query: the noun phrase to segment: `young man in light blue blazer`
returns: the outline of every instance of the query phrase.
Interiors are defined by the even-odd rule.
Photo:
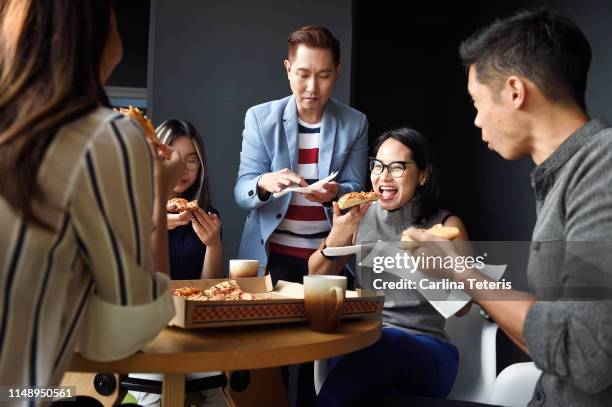
[[[258,259],[261,264],[266,264],[274,282],[280,279],[299,282],[306,273],[308,256],[322,244],[329,231],[332,217],[328,208],[330,203],[346,193],[363,190],[367,168],[368,136],[368,122],[364,114],[331,98],[331,94],[340,70],[339,42],[326,28],[306,26],[289,35],[288,58],[284,63],[292,92],[291,96],[252,107],[246,113],[239,172],[234,192],[237,204],[242,208],[249,210],[240,246],[239,258]],[[293,185],[306,186],[337,171],[336,179],[323,185],[324,190],[307,193],[289,193],[277,198],[271,195]]]

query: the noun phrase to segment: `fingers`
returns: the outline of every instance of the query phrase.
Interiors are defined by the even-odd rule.
[[[302,193],[302,196],[309,201],[314,202],[318,202],[318,198],[317,197],[314,193]]]
[[[154,147],[159,157],[163,159],[169,160],[173,157],[172,156],[173,151],[169,146],[162,143],[155,143]]]
[[[433,235],[420,230],[413,227],[410,227],[403,232],[410,237],[412,239],[416,241],[443,241],[445,240]]]
[[[221,221],[216,213],[210,213],[209,211],[209,214],[216,225],[221,226]]]
[[[293,184],[297,184],[303,187],[308,185],[305,181],[303,177],[296,173],[286,168],[282,170],[278,172],[278,173],[283,181],[283,184],[287,186]],[[287,184],[284,182],[288,181],[289,183]]]
[[[339,185],[337,182],[333,181],[324,184],[323,187],[325,190],[331,193],[337,194],[339,190]]]
[[[359,218],[362,218],[371,206],[372,202],[370,201],[371,202],[367,202],[359,206],[359,209],[358,214]]]
[[[208,230],[213,231],[217,231],[220,227],[220,220],[216,214],[209,212],[205,212],[202,208],[198,208],[193,211],[195,216],[197,220],[202,226]]]
[[[194,217],[195,217],[199,224],[203,227],[207,229],[213,228],[214,227],[213,222],[209,215],[200,208],[196,208],[198,209],[193,210]]]
[[[335,200],[332,204],[333,210],[333,215],[334,219],[335,219],[340,216],[341,216],[341,212],[338,204]]]

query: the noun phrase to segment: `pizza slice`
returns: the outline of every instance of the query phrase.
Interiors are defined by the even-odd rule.
[[[116,109],[121,113],[135,120],[142,128],[145,136],[149,141],[151,141],[156,151],[161,154],[163,158],[168,159],[170,158],[171,152],[166,145],[162,144],[158,139],[155,133],[155,128],[151,120],[147,118],[141,110],[129,104],[129,107]]]
[[[131,118],[137,122],[142,128],[146,137],[150,140],[156,144],[160,143],[155,134],[155,129],[152,123],[144,114],[141,110],[131,105],[127,108],[122,108],[116,109],[121,113]]]
[[[228,281],[224,281],[204,290],[193,287],[186,287],[178,288],[173,290],[173,295],[184,297],[189,300],[202,301],[220,301],[243,300],[253,300],[258,299],[254,294],[244,292],[237,282],[233,279]]]
[[[177,213],[182,212],[186,210],[192,210],[198,208],[198,204],[196,200],[188,201],[183,198],[174,198],[167,201],[166,207],[167,211],[173,213]]]
[[[178,296],[184,297],[188,297],[201,294],[201,290],[197,288],[193,287],[181,287],[183,288],[178,288],[173,290],[173,295]]]
[[[338,204],[340,209],[345,209],[350,208],[354,206],[360,205],[367,202],[376,201],[380,198],[376,192],[351,192],[344,195],[338,200]]]
[[[455,227],[445,226],[441,224],[437,224],[429,229],[418,229],[424,232],[429,233],[446,240],[452,240],[458,237],[460,233],[459,229]],[[404,232],[401,239],[402,242],[407,242],[414,241]]]

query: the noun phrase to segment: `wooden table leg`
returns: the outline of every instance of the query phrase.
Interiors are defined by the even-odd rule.
[[[162,388],[162,407],[183,407],[185,399],[185,374],[164,374]]]

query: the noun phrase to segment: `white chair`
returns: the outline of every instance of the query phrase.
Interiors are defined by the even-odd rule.
[[[535,389],[536,384],[542,373],[542,371],[536,367],[533,362],[525,362],[511,365],[506,368],[497,376],[488,403],[510,407],[525,407],[531,399]]]
[[[452,399],[481,402],[487,402],[496,376],[496,363],[495,344],[497,328],[496,324],[488,321],[480,315],[478,306],[472,306],[470,313],[460,318],[452,317],[447,320],[446,329],[452,341],[459,350],[460,357],[458,377],[449,398]],[[330,359],[314,361],[314,380],[315,390],[318,394],[330,370]]]
[[[473,305],[469,313],[461,318],[452,317],[447,320],[446,329],[452,343],[459,349],[459,367],[456,381],[448,398],[451,399],[487,403],[491,390],[495,381],[497,365],[496,356],[496,336],[498,328],[497,324],[489,321],[480,315],[480,306]]]
[[[325,380],[331,369],[331,359],[323,359],[319,360],[314,360],[314,385],[317,396],[318,395]]]
[[[452,342],[459,349],[459,365],[457,378],[448,399],[487,403],[512,407],[526,406],[531,398],[537,381],[541,373],[532,362],[513,364],[502,371],[499,376],[496,375],[497,369],[496,339],[498,328],[497,324],[489,321],[480,315],[480,306],[473,305],[469,313],[461,318],[452,317],[447,320],[446,330]],[[314,381],[316,393],[318,394],[330,370],[330,359],[314,361]]]

